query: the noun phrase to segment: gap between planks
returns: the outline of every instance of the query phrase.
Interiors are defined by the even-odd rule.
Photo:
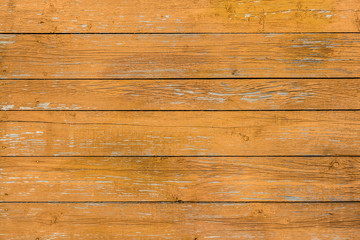
[[[93,155],[89,156],[85,155],[76,155],[78,156],[70,155],[59,155],[53,156],[54,155],[25,156],[21,156],[15,155],[13,156],[9,155],[1,156],[0,154],[0,157],[9,158],[21,158],[28,157],[47,158],[52,157],[57,158],[70,157],[68,158],[79,157],[87,157],[91,158],[102,157],[113,157],[122,158],[137,157],[142,158],[146,157],[150,158],[157,157],[176,158],[181,157],[188,158],[195,158],[212,157],[216,158],[223,157],[229,158],[244,157],[258,158],[269,157],[278,157],[276,158],[281,157],[285,158],[292,157],[300,158],[305,157],[320,157],[318,158],[325,157],[360,157],[360,155],[339,155],[332,154],[328,155]]]
[[[141,78],[138,77],[134,78],[74,78],[19,78],[0,78],[0,80],[4,80],[9,81],[13,80],[20,81],[40,80],[38,81],[60,80],[58,81],[67,80],[86,81],[88,80],[92,81],[101,80],[107,81],[116,80],[124,81],[129,80],[145,80],[149,81],[158,80],[206,80],[217,81],[226,79],[233,80],[273,80],[271,79],[278,80],[290,80],[292,79],[297,80],[301,80],[312,79],[317,80],[345,79],[360,79],[360,77],[210,77],[212,78],[206,77],[198,77],[184,78],[180,77],[176,78],[171,77],[169,78],[164,77],[154,78]]]
[[[66,33],[68,32],[55,33],[51,32],[45,33],[38,32],[24,33],[18,32],[20,33],[12,32],[0,32],[0,34],[17,35],[259,35],[274,34],[278,35],[287,34],[291,35],[302,34],[359,34],[360,32],[251,32],[247,33],[245,32],[241,33],[233,32],[224,32],[220,33],[212,32],[167,32],[163,33],[153,32],[140,32],[142,33],[136,32],[113,33],[109,32],[104,33],[98,32],[92,32],[88,33],[82,32],[78,32]]]
[[[0,201],[0,204],[58,204],[257,204],[255,203],[264,204],[307,204],[305,203],[314,204],[327,204],[350,203],[348,204],[356,203],[360,203],[360,201],[349,200],[339,201],[186,201],[178,200],[176,201]]]
[[[132,110],[70,110],[66,109],[62,110],[54,109],[50,109],[52,110],[0,110],[0,112],[335,112],[333,111],[340,112],[344,111],[347,112],[351,111],[355,112],[360,111],[360,109],[258,109],[236,110],[215,110],[217,109],[211,110],[140,110],[136,109]]]

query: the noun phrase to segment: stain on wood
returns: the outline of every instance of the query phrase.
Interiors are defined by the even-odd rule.
[[[360,82],[356,79],[249,79],[190,79],[182,80],[176,79],[138,80],[85,80],[74,79],[70,80],[29,80],[25,81],[7,80],[0,80],[0,109],[5,110],[300,110],[321,110],[360,109]]]
[[[140,0],[135,1],[127,0],[120,1],[104,0],[100,2],[93,0],[83,0],[79,1],[63,0],[52,1],[28,0],[5,0],[0,6],[0,18],[4,20],[0,27],[0,32],[37,33],[71,33],[75,32],[88,33],[125,33],[146,33],[189,32],[193,33],[206,32],[216,33],[241,32],[358,32],[360,28],[358,18],[360,3],[356,0],[252,0],[248,1],[226,0],[194,0],[172,1]]]
[[[0,67],[3,79],[10,79],[49,78],[53,79],[70,78],[235,78],[277,78],[281,77],[300,78],[315,77],[319,78],[342,77],[358,77],[360,56],[360,34],[228,34],[176,34],[162,35],[156,34],[134,35],[130,34],[120,35],[35,35],[0,35],[0,54],[2,61]]]

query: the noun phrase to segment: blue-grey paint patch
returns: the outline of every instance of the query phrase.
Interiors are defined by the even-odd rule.
[[[288,201],[302,201],[303,199],[299,197],[293,196],[280,196],[278,197],[283,197],[284,198]]]
[[[2,110],[9,110],[15,107],[13,106],[15,105],[2,105],[1,111]]]
[[[15,41],[0,41],[0,44],[11,44],[15,43]]]

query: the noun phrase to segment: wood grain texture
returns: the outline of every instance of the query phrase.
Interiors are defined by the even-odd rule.
[[[0,157],[0,239],[60,240],[164,239],[202,240],[209,239],[312,240],[354,240],[360,237],[360,100],[360,0],[194,0],[172,1],[142,0],[75,0],[4,0],[0,5]]]
[[[61,157],[1,157],[0,161],[1,191],[0,200],[5,201],[152,201],[322,201],[360,201],[360,158],[336,157],[210,157]]]
[[[214,156],[225,155],[306,155],[310,154],[323,155],[358,155],[360,128],[360,112],[355,111],[339,112],[239,112],[138,112],[131,111],[119,112],[102,112],[96,111],[66,112],[32,111],[28,112],[14,111],[9,112],[3,111],[0,118],[0,128],[1,156],[107,156],[111,155],[122,156],[142,156],[165,155],[177,156],[192,155],[210,155]]]
[[[321,109],[360,109],[360,81],[356,79],[258,79],[246,80],[242,79],[196,80],[106,80],[74,80],[0,80],[0,109],[5,110],[254,110]]]
[[[243,1],[231,0],[195,0],[171,1],[139,0],[135,1],[129,0],[116,1],[108,0],[99,1],[91,0],[74,1],[70,0],[53,0],[49,1],[33,0],[4,0],[0,5],[0,17],[3,21],[0,27],[0,32],[19,32],[23,33],[46,32],[80,32],[84,33],[93,32],[108,32],[115,33],[128,32],[132,33],[153,32],[275,32],[357,32],[360,28],[360,3],[356,0],[258,0]]]
[[[149,78],[214,78],[237,77],[261,77],[265,78],[294,77],[304,78],[309,77],[359,77],[360,65],[360,34],[220,34],[210,35],[206,34],[136,35],[12,35],[0,35],[0,71],[3,79],[18,78],[28,79],[33,78]]]
[[[321,239],[325,240],[342,239],[357,239],[359,232],[360,217],[359,213],[360,203],[297,204],[208,204],[104,204],[79,203],[75,204],[43,204],[39,203],[21,204],[2,204],[0,206],[0,223],[2,227],[1,236],[5,239],[104,239],[172,239],[197,240],[210,239],[241,239],[245,240],[252,239],[277,240],[281,239],[290,240],[308,240]]]

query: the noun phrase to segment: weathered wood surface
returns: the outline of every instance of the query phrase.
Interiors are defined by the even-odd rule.
[[[164,80],[74,80],[29,80],[25,81],[11,80],[0,80],[0,109],[5,110],[266,110],[329,109],[360,109],[360,79],[253,79],[249,80],[241,79],[234,79],[178,80],[174,79]]]
[[[208,157],[59,157],[0,157],[1,194],[0,200],[5,201],[152,201],[322,201],[355,201],[360,200],[360,158],[338,157]]]
[[[134,0],[124,0],[120,1],[106,0],[101,1],[93,0],[72,1],[68,0],[45,1],[39,0],[4,0],[0,5],[1,32],[10,32],[31,33],[38,32],[53,33],[65,32],[70,33],[75,32],[90,33],[88,32],[115,33],[128,32],[132,33],[153,32],[263,32],[356,32],[360,30],[360,3],[356,0],[258,0],[243,1],[233,0],[186,0],[180,1]]]
[[[54,79],[65,78],[214,78],[237,77],[261,77],[265,78],[294,77],[304,78],[309,77],[359,77],[360,65],[360,34],[354,34],[214,34],[207,34],[133,35],[129,34],[125,35],[12,35],[2,34],[0,38],[0,70],[2,79],[21,78],[25,79],[34,78],[50,78]]]
[[[0,140],[1,144],[0,155],[5,156],[105,156],[113,155],[120,156],[136,156],[169,155],[173,156],[196,155],[216,156],[223,155],[317,155],[359,155],[358,149],[360,142],[360,112],[355,111],[339,112],[335,111],[305,112],[301,111],[289,112],[181,112],[166,112],[102,111],[59,112],[39,111],[30,111],[25,113],[21,111],[2,111],[0,118]]]
[[[8,204],[1,203],[0,208],[0,223],[2,227],[0,235],[3,239],[77,239],[81,240],[98,239],[182,239],[186,240],[219,239],[253,239],[276,240],[282,239],[289,240],[308,240],[321,239],[325,240],[342,239],[357,239],[359,235],[360,214],[359,216],[360,203],[301,204],[297,203],[235,204],[199,204],[193,203],[187,204],[118,204],[114,203],[106,204],[81,203],[63,204],[38,203]]]
[[[190,0],[176,1],[140,0],[103,1],[87,0],[4,0],[0,7],[0,239],[75,239],[79,240],[104,239],[172,239],[201,240],[206,239],[323,240],[358,239],[360,234],[360,110],[360,33],[360,0]],[[184,111],[180,110],[211,110],[207,111]]]

